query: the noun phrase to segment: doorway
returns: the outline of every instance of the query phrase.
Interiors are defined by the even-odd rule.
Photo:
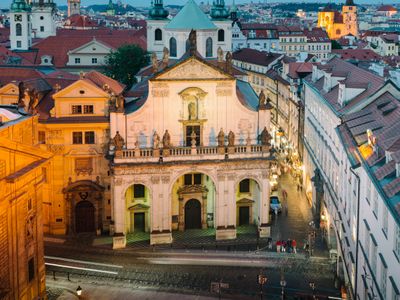
[[[134,231],[137,232],[145,232],[145,213],[143,212],[139,213],[134,213]]]
[[[194,199],[190,199],[185,205],[185,229],[200,229],[202,228],[201,223],[201,204],[198,200]]]
[[[239,207],[239,226],[244,225],[249,225],[250,217],[250,207],[248,206],[242,206],[244,207]]]
[[[75,226],[76,233],[87,232],[94,232],[95,230],[95,209],[92,203],[88,201],[81,201],[76,205],[75,209],[75,213],[76,227]]]

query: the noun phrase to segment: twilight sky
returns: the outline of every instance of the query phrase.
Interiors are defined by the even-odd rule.
[[[146,6],[150,4],[150,0],[122,0],[123,3],[127,3],[133,5],[142,6]],[[367,0],[355,0],[356,3],[371,4],[381,2],[393,4],[400,3],[400,0],[385,1]],[[109,0],[81,0],[82,6],[90,5],[95,4],[107,4]],[[308,3],[315,2],[330,2],[327,0],[322,0],[318,1],[314,0],[302,0],[298,1],[294,0],[267,0],[267,2],[304,2]],[[164,0],[164,4],[184,4],[188,0]],[[7,8],[11,4],[12,0],[0,0],[0,8]],[[54,0],[59,5],[66,5],[67,0]],[[237,4],[240,3],[244,3],[251,2],[251,0],[235,0]],[[212,0],[195,0],[199,3],[202,1],[206,2],[208,1],[212,4]],[[232,0],[225,0],[226,5],[230,5],[232,2]],[[341,3],[345,2],[344,0],[342,1],[338,0],[334,0],[334,2]],[[252,0],[256,3],[261,0]],[[113,0],[114,4],[117,0]]]

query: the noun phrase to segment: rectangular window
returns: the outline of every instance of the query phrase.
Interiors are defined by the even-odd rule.
[[[200,126],[196,125],[191,126],[190,124],[190,126],[186,126],[186,146],[189,147],[193,144],[191,144],[192,138],[192,133],[193,131],[196,135],[196,139],[195,137],[196,142],[196,146],[199,146],[200,144],[201,136],[200,138],[201,131]]]
[[[249,193],[250,191],[250,179],[245,179],[241,181],[239,185],[239,192],[242,193]]]
[[[22,46],[22,45],[21,41],[17,41],[17,48],[21,48]]]
[[[92,64],[97,64],[98,61],[97,58],[92,58]]]
[[[387,281],[387,266],[383,263],[385,262],[381,261],[381,274],[380,287],[381,293],[383,297],[383,299],[386,299],[386,295]],[[381,258],[382,260],[382,255]]]
[[[38,134],[38,140],[39,144],[45,144],[46,142],[45,131],[39,131]]]
[[[371,250],[370,261],[372,272],[376,275],[377,257],[377,245],[375,240],[372,234],[371,236],[372,243],[371,246]]]
[[[44,26],[40,26],[40,31],[43,32],[44,32]]]
[[[374,188],[373,194],[372,198],[373,196],[373,212],[376,218],[377,218],[379,211],[378,194],[377,190]]]
[[[388,210],[385,204],[384,204],[382,208],[382,229],[387,239],[388,229]]]
[[[144,198],[145,196],[145,186],[141,184],[134,184],[134,198]]]
[[[72,114],[82,114],[82,106],[80,105],[72,105]]]
[[[82,132],[73,132],[73,144],[83,144],[83,137]]]
[[[202,174],[198,173],[194,174],[193,173],[194,184],[198,184],[198,185],[202,184]]]
[[[398,227],[396,227],[396,230],[394,238],[394,252],[396,255],[398,260],[400,260],[400,228]]]
[[[80,64],[81,63],[81,59],[79,58],[75,58],[75,64]]]
[[[92,131],[87,131],[89,132],[85,132],[85,144],[94,144],[95,142],[95,133]]]
[[[84,114],[93,114],[94,112],[94,106],[92,105],[84,105],[84,111],[83,109]]]
[[[184,177],[184,185],[192,185],[192,174],[185,174]]]
[[[370,233],[369,229],[366,223],[365,230],[365,237],[364,246],[365,254],[367,258],[369,257],[370,245]]]
[[[31,282],[35,277],[34,259],[35,258],[30,258],[32,259],[29,259],[28,264],[28,282]]]

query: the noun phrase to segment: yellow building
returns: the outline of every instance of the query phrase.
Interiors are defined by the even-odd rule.
[[[357,12],[357,8],[352,0],[346,0],[345,4],[342,8],[342,13],[335,10],[329,5],[326,6],[323,11],[318,13],[318,27],[321,27],[325,29],[330,39],[335,40],[347,35],[352,35],[358,37],[358,29]]]
[[[39,149],[37,137],[38,117],[20,113],[17,106],[5,105],[0,105],[0,255],[0,299],[36,299],[45,297],[45,275],[43,245],[42,204],[50,199],[48,193],[51,183],[51,153]]]

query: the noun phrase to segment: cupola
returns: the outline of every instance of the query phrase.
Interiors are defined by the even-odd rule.
[[[31,9],[30,5],[25,2],[25,0],[13,0],[12,4],[11,5],[11,11],[14,12],[30,12],[31,10]]]
[[[154,2],[152,2],[152,8],[150,9],[149,14],[150,19],[164,19],[168,17],[169,13],[163,6],[163,0],[154,0]]]
[[[214,0],[213,5],[211,9],[210,15],[212,19],[225,19],[229,17],[230,15],[230,14],[228,10],[225,6],[225,4],[224,0]]]

